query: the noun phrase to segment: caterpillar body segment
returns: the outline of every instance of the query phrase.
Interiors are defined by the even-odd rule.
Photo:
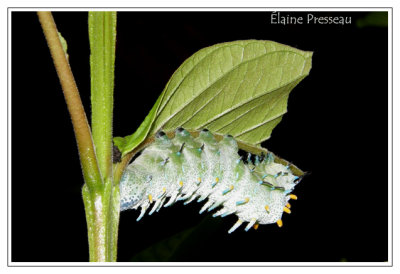
[[[298,199],[291,192],[301,179],[292,173],[289,167],[275,162],[273,154],[269,153],[261,157],[256,156],[253,162],[249,156],[245,162],[238,154],[238,145],[234,138],[228,135],[217,141],[209,130],[202,130],[196,139],[185,129],[178,128],[175,132],[175,138],[170,138],[161,132],[157,134],[154,142],[146,148],[142,152],[127,168],[121,179],[120,187],[121,195],[121,210],[142,208],[138,220],[140,220],[148,211],[150,215],[164,207],[169,206],[179,201],[183,201],[187,204],[194,201],[204,202],[204,206],[200,209],[200,213],[217,210],[213,217],[224,217],[231,214],[238,215],[238,220],[228,232],[232,232],[243,224],[246,231],[253,227],[257,229],[260,224],[277,223],[281,228],[283,212],[290,213],[289,199]]]

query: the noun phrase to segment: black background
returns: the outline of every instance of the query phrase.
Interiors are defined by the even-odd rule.
[[[116,58],[114,136],[125,136],[134,132],[149,111],[171,75],[184,60],[201,48],[222,42],[246,39],[272,40],[304,50],[314,51],[312,73],[294,89],[289,98],[288,112],[264,146],[311,174],[298,185],[295,192],[300,199],[292,202],[292,214],[283,216],[283,228],[268,224],[246,233],[241,229],[230,235],[226,231],[236,222],[236,217],[212,218],[211,214],[199,215],[200,204],[196,203],[184,206],[180,203],[136,222],[139,211],[121,212],[118,254],[118,261],[142,260],[159,261],[282,262],[388,261],[388,191],[387,160],[388,140],[387,115],[388,111],[387,28],[373,27],[358,28],[355,22],[367,14],[338,12],[333,15],[352,16],[352,25],[271,25],[269,12],[122,12],[118,14],[118,29]],[[12,12],[12,239],[12,261],[42,262],[59,261],[88,261],[87,237],[84,209],[80,191],[83,181],[71,123],[47,46],[35,12]],[[56,12],[54,16],[59,29],[67,41],[70,61],[88,116],[90,112],[89,46],[87,32],[87,12]],[[291,15],[306,15],[292,12]]]

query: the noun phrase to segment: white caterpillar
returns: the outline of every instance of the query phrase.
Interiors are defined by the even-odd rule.
[[[135,159],[133,163],[128,166],[121,180],[121,211],[141,207],[141,213],[137,220],[139,221],[152,205],[149,215],[158,210],[163,206],[167,207],[183,199],[186,205],[197,198],[199,202],[208,199],[200,211],[219,209],[213,216],[226,216],[230,214],[236,214],[239,219],[228,232],[232,232],[244,222],[248,222],[244,230],[248,231],[253,226],[256,230],[259,224],[277,223],[281,228],[282,224],[281,217],[284,212],[290,213],[289,199],[297,199],[296,195],[290,194],[300,178],[292,173],[289,167],[275,162],[273,154],[269,153],[261,160],[257,155],[253,163],[250,159],[250,153],[246,164],[238,154],[238,145],[234,138],[228,135],[218,142],[208,130],[202,130],[197,138],[193,138],[188,131],[180,128],[175,131],[175,138],[169,139],[165,133],[159,132],[156,136],[154,143],[143,150],[140,156]]]

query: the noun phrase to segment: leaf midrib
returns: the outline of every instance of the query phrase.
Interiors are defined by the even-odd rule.
[[[230,125],[234,122],[241,118],[251,111],[260,106],[266,103],[265,102],[260,100],[260,103],[248,109],[244,112],[241,115],[237,116],[235,120],[232,120],[225,124],[223,126],[216,130],[216,132],[219,132],[224,128]],[[255,98],[252,98],[252,100],[248,101],[243,104],[239,106],[237,106],[233,109],[230,110],[223,115],[225,115],[235,110],[241,106],[243,106],[250,103],[255,100],[261,97],[268,95],[270,95],[275,92],[279,90],[281,88],[279,88],[272,90],[272,91],[259,96]],[[272,109],[277,106],[276,105],[280,98],[279,97],[270,109]],[[220,117],[217,118],[212,120],[203,125],[205,126],[208,125],[214,121]],[[282,87],[282,88],[286,88],[291,83],[288,83],[283,86]]]
[[[211,123],[221,117],[233,111],[246,104],[248,104],[255,100],[259,99],[259,98],[277,91],[280,89],[288,86],[294,82],[300,80],[306,76],[302,75],[294,79],[290,82],[285,83],[284,85],[277,88],[271,90],[265,93],[263,93],[255,97],[253,97],[248,100],[235,105],[230,108],[202,124],[197,127],[197,129],[198,129],[207,125]],[[220,92],[219,93],[215,95],[212,99],[207,102],[207,104],[202,106],[193,116],[195,115],[210,103]],[[192,118],[189,118],[189,119],[182,123],[182,125],[188,122]],[[229,124],[229,123],[225,125],[222,128]],[[304,71],[303,69],[302,74]],[[252,107],[250,110],[253,109]]]

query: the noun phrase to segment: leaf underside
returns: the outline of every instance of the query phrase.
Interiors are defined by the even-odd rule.
[[[238,141],[253,146],[258,146],[263,141],[269,138],[274,127],[281,121],[282,117],[287,111],[287,102],[290,91],[304,78],[308,75],[311,68],[311,62],[312,52],[303,51],[271,41],[246,40],[219,44],[200,50],[185,61],[176,71],[171,78],[146,119],[135,133],[124,138],[118,137],[113,140],[124,155],[130,152],[142,142],[146,137],[155,134],[158,130],[171,131],[178,127],[183,127],[189,130],[197,130],[205,128],[216,134],[231,134]]]

